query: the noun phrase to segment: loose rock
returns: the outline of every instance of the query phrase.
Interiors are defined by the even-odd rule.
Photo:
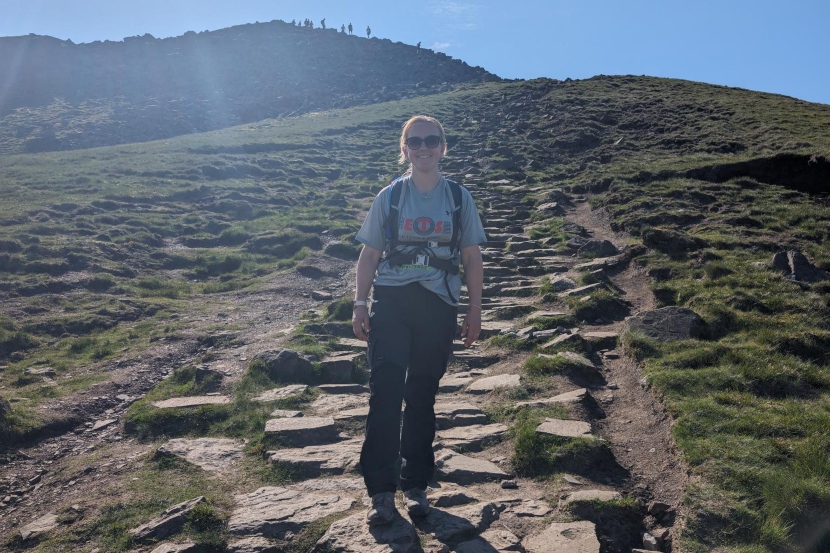
[[[130,530],[129,533],[136,541],[142,541],[150,539],[163,539],[166,537],[178,532],[184,525],[193,509],[199,504],[206,501],[204,495],[196,498],[180,503],[171,507],[166,510],[159,516],[145,524]]]

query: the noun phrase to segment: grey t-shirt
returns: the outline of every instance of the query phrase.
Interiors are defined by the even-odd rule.
[[[422,241],[426,244],[431,241],[445,240],[444,245],[429,248],[429,255],[444,259],[451,259],[453,255],[447,243],[452,236],[453,214],[454,204],[451,191],[444,176],[436,187],[426,195],[419,192],[409,176],[405,176],[402,190],[398,228],[400,241]],[[461,288],[461,276],[449,274],[445,283],[445,272],[436,268],[422,265],[403,265],[395,267],[383,260],[379,264],[374,284],[378,285],[397,286],[418,282],[451,305],[457,304]],[[390,209],[391,185],[383,189],[376,197],[356,238],[359,242],[381,251],[385,251],[387,244],[384,225]],[[486,242],[486,236],[472,196],[466,188],[461,187],[462,195],[461,226],[458,247],[462,248]],[[417,251],[417,246],[405,246],[406,251]]]

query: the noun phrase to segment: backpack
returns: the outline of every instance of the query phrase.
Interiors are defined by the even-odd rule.
[[[459,273],[459,265],[458,244],[460,240],[462,200],[463,196],[461,186],[454,181],[446,179],[450,189],[453,201],[453,211],[452,234],[449,244],[452,254],[452,259],[442,259],[429,255],[426,250],[439,244],[434,242],[418,242],[402,241],[398,239],[400,210],[402,202],[405,177],[401,177],[392,182],[390,193],[390,208],[384,223],[387,246],[383,259],[392,266],[411,264],[430,266],[445,272],[445,283],[450,299],[455,299],[449,289],[447,278],[449,274],[455,275]],[[420,248],[410,254],[400,250],[399,246],[415,246]]]

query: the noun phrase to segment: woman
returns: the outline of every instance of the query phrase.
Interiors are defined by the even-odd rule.
[[[434,404],[440,378],[446,369],[456,328],[457,309],[461,286],[458,265],[463,265],[470,304],[460,332],[467,348],[477,339],[481,328],[481,297],[483,274],[480,246],[487,240],[473,200],[467,190],[441,176],[438,164],[448,150],[443,126],[435,118],[415,115],[402,126],[399,163],[410,163],[408,172],[378,193],[356,238],[365,245],[357,261],[353,330],[359,339],[368,341],[370,372],[370,406],[361,458],[364,479],[372,504],[366,516],[370,525],[390,523],[396,513],[394,498],[397,477],[396,464],[401,457],[400,484],[410,516],[424,516],[430,511],[425,491],[434,470],[433,442],[435,431]],[[373,282],[372,315],[368,312],[367,301]],[[400,417],[402,399],[406,402],[401,430]]]

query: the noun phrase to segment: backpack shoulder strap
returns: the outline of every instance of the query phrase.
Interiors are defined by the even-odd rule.
[[[385,232],[387,243],[387,247],[390,251],[396,248],[398,241],[399,222],[400,206],[402,201],[404,178],[400,177],[391,183],[390,196],[390,201],[389,210],[384,225]]]
[[[453,218],[453,226],[452,237],[450,243],[450,247],[452,250],[456,250],[460,239],[462,206],[463,196],[461,186],[453,180],[446,179],[451,191],[454,205]]]

